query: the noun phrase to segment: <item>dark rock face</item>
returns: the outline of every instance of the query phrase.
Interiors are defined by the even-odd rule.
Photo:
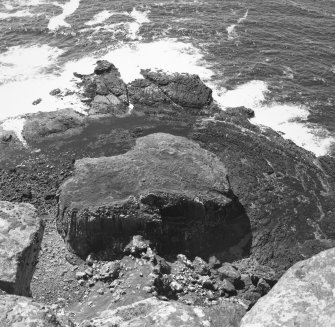
[[[57,223],[59,231],[69,245],[77,254],[84,256],[92,251],[108,247],[125,247],[133,234],[141,234],[155,243],[161,252],[198,254],[206,256],[222,248],[227,249],[237,243],[250,232],[248,220],[236,198],[232,197],[227,183],[225,165],[209,152],[202,149],[195,143],[184,138],[161,133],[137,139],[134,149],[120,156],[91,159],[83,159],[76,162],[74,177],[63,184],[60,191],[59,210]]]
[[[206,111],[213,111],[215,108],[211,106],[213,101],[212,94],[212,90],[203,83],[197,75],[183,74],[170,74],[153,72],[149,70],[141,70],[144,79],[138,79],[128,84],[128,90],[130,102],[134,105],[133,113],[138,114],[145,114],[151,116],[166,116],[171,117],[178,116],[208,114]]]
[[[121,116],[126,114],[129,110],[128,106],[129,104],[127,87],[121,78],[118,69],[112,64],[106,61],[98,61],[93,75],[74,75],[82,79],[81,83],[83,88],[83,94],[85,101],[90,104],[90,108],[88,111],[88,115],[104,115]]]
[[[173,74],[159,73],[148,70],[142,70],[143,79],[138,79],[126,85],[122,80],[119,72],[115,66],[107,61],[98,61],[93,75],[74,75],[82,80],[81,84],[83,89],[83,101],[89,104],[88,114],[92,116],[109,115],[121,117],[127,114],[133,113],[137,115],[146,115],[153,116],[162,115],[169,116],[191,114],[199,115],[204,110],[210,108],[213,101],[212,94],[212,90],[205,85],[197,75],[183,74]]]
[[[22,133],[24,137],[28,142],[38,139],[61,134],[64,135],[72,135],[77,134],[86,123],[85,120],[85,116],[71,109],[67,109],[63,110],[55,111],[51,112],[33,114],[27,117]]]
[[[44,229],[44,225],[36,213],[36,209],[31,204],[15,204],[4,201],[0,201],[0,240],[1,244],[0,253],[0,288],[8,293],[12,294],[30,296],[30,283],[34,272],[43,235]]]
[[[168,98],[175,103],[183,107],[190,108],[197,108],[199,109],[211,104],[213,100],[212,95],[212,90],[203,83],[197,75],[183,74],[178,74],[168,75],[165,73],[154,72],[146,70],[142,70],[142,74],[144,78],[150,81],[161,89]]]

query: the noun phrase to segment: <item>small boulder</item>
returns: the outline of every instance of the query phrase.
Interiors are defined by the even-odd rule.
[[[40,98],[37,99],[32,102],[32,105],[39,105],[37,104],[41,103],[42,99]]]
[[[218,282],[217,287],[220,292],[225,294],[232,295],[236,294],[236,290],[235,287],[229,280],[225,279],[225,280]]]
[[[55,89],[52,90],[52,92],[51,90],[49,94],[53,96],[59,95],[61,92],[62,91],[58,88]]]
[[[201,258],[200,257],[196,257],[193,262],[194,270],[196,274],[203,275],[208,275],[209,273],[209,267],[207,263]]]
[[[218,269],[218,273],[220,277],[221,280],[227,279],[228,280],[233,284],[237,283],[241,278],[241,276],[238,270],[235,268],[229,263],[223,263],[221,267]]]
[[[147,249],[150,245],[150,241],[143,239],[145,238],[141,235],[134,235],[132,238],[131,242],[125,247],[124,252],[127,254],[131,254],[137,256],[138,256],[142,253],[147,251]]]
[[[100,270],[100,279],[106,281],[114,280],[114,279],[118,278],[121,269],[120,262],[118,261],[112,261],[114,262],[110,262],[103,265]]]
[[[113,68],[116,69],[114,65],[106,60],[98,60],[96,64],[97,64],[94,70],[94,73],[97,75],[101,75],[105,73],[109,73]]]

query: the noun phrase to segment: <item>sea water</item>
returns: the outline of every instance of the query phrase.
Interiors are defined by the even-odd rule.
[[[245,106],[254,109],[256,116],[250,121],[255,124],[269,126],[294,142],[317,155],[335,154],[335,19],[335,2],[331,0],[316,1],[310,0],[283,1],[265,0],[242,1],[196,0],[153,1],[149,0],[129,1],[53,0],[1,0],[0,7],[0,118],[3,128],[19,130],[23,124],[25,114],[40,111],[50,111],[67,108],[71,108],[84,113],[86,108],[74,92],[77,84],[72,72],[91,73],[98,58],[112,61],[119,69],[122,77],[127,83],[140,77],[140,70],[146,68],[198,74],[213,90],[213,96],[223,110],[229,107]],[[72,96],[54,97],[48,93],[56,87]],[[43,99],[38,105],[31,104],[37,99]]]

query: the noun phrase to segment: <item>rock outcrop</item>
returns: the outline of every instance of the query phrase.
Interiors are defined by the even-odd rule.
[[[227,302],[219,306],[210,308],[192,307],[176,302],[168,302],[160,301],[155,298],[150,298],[130,305],[121,307],[115,310],[106,310],[100,313],[100,315],[92,320],[81,323],[79,327],[94,327],[117,326],[123,327],[138,326],[173,327],[205,327],[209,326],[216,327],[233,327],[237,326],[245,311],[242,306],[231,302]]]
[[[98,116],[105,115],[121,117],[131,113],[137,115],[158,116],[175,116],[195,114],[196,115],[204,114],[213,103],[212,90],[201,81],[198,75],[184,74],[169,74],[147,70],[141,70],[143,78],[135,80],[127,85],[123,81],[118,70],[112,63],[104,60],[98,62],[93,74],[89,75],[74,74],[81,79],[80,85],[82,86],[82,101],[89,104],[88,114],[91,116]]]
[[[166,115],[175,116],[195,114],[195,115],[204,114],[203,110],[209,107],[213,103],[212,90],[203,83],[197,75],[183,74],[170,74],[154,72],[149,70],[141,70],[144,79],[138,79],[128,84],[128,90],[130,102],[135,106],[133,110],[135,114],[144,113],[147,115]]]
[[[35,302],[31,299],[24,297],[9,295],[0,295],[0,323],[2,327],[73,327],[74,325],[66,318],[57,316],[51,309],[44,305]]]
[[[44,229],[44,225],[40,218],[37,216],[35,208],[29,204],[15,204],[8,202],[0,201],[0,288],[10,294],[25,295],[30,295],[30,284],[37,260]]]
[[[322,327],[327,326],[331,327],[335,326],[335,272],[334,268],[335,264],[335,249],[331,249],[322,252],[306,260],[297,263],[288,270],[268,294],[259,300],[256,304],[246,315],[242,320],[241,327],[270,327],[274,326],[283,327],[293,326],[302,327]]]
[[[82,80],[81,84],[83,89],[83,101],[90,104],[90,108],[87,114],[96,116],[105,115],[121,116],[130,111],[128,107],[129,103],[127,88],[126,84],[124,83],[118,70],[115,66],[107,61],[98,61],[93,75],[82,75],[76,74],[74,75]]]
[[[218,158],[195,143],[185,138],[162,133],[158,133],[137,139],[136,146],[124,155],[91,159],[81,159],[76,162],[74,176],[64,183],[60,189],[59,210],[57,221],[58,229],[71,249],[83,257],[92,251],[108,247],[122,247],[128,244],[133,234],[141,234],[152,241],[163,253],[188,253],[192,255],[208,255],[215,250],[235,245],[242,238],[250,234],[249,222],[241,206],[232,192],[226,179],[227,171],[224,165]]]

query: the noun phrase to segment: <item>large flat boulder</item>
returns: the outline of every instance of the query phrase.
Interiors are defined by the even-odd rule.
[[[156,133],[137,139],[136,146],[130,151],[120,156],[81,159],[76,162],[74,176],[65,182],[60,188],[59,207],[57,222],[58,229],[70,248],[80,255],[85,256],[91,251],[109,247],[117,247],[121,248],[129,242],[132,235],[141,234],[150,240],[163,252],[187,253],[208,255],[212,250],[230,246],[237,243],[250,232],[249,222],[237,200],[231,192],[226,177],[227,171],[223,163],[217,157],[194,142],[182,137],[161,133]]]
[[[17,296],[11,295],[0,295],[0,323],[2,327],[71,327],[73,326],[70,321],[66,318],[62,317],[58,317],[51,309],[44,305],[35,302],[31,299],[24,297]]]
[[[109,326],[128,327],[132,326],[179,327],[233,327],[237,326],[245,311],[242,306],[237,304],[228,302],[216,308],[207,309],[199,307],[195,307],[176,302],[167,302],[161,301],[155,298],[150,298],[130,305],[121,307],[115,310],[106,310],[101,312],[99,316],[90,320],[81,323],[79,327],[105,327]]]
[[[30,284],[37,261],[39,251],[44,229],[44,224],[38,216],[34,207],[29,204],[16,204],[0,200],[0,288],[10,294],[25,295],[30,295]]]
[[[331,327],[335,326],[335,254],[335,248],[322,252],[306,260],[298,262],[290,268],[268,294],[259,300],[253,308],[246,315],[242,321],[241,327],[270,327],[274,326],[281,327],[322,327],[327,326]]]

